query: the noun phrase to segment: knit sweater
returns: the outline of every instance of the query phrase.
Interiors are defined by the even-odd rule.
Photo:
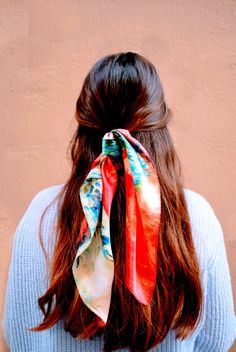
[[[59,184],[40,190],[33,198],[16,228],[13,241],[12,253],[8,275],[2,324],[4,336],[11,352],[88,352],[103,351],[103,337],[96,337],[88,340],[76,339],[63,329],[63,321],[59,322],[51,328],[40,332],[29,332],[25,330],[42,322],[43,315],[37,304],[38,297],[46,291],[46,268],[45,260],[38,236],[38,227],[41,214],[46,207],[62,188],[64,184]],[[181,340],[176,338],[175,331],[171,330],[159,346],[149,351],[170,352],[221,352],[228,351],[236,337],[236,323],[230,274],[222,228],[220,223],[208,201],[200,194],[192,190],[185,188],[183,189],[189,212],[193,238],[196,251],[200,265],[203,288],[203,310],[198,327],[187,339]],[[53,254],[54,236],[50,237],[58,215],[58,201],[51,204],[47,211],[42,224],[43,243],[48,249],[49,257]],[[118,351],[128,351],[126,348]],[[51,239],[47,247],[49,236]]]

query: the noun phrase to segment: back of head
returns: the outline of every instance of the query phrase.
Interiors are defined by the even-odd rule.
[[[78,125],[70,145],[72,164],[71,173],[61,193],[61,204],[57,227],[58,233],[52,265],[49,287],[45,294],[39,298],[39,305],[45,315],[44,322],[31,330],[38,331],[49,328],[64,317],[64,328],[74,337],[87,338],[97,334],[103,334],[105,342],[104,350],[109,351],[127,346],[133,351],[145,351],[159,344],[172,328],[177,330],[177,337],[186,338],[196,326],[198,320],[202,302],[202,290],[199,265],[194,248],[189,217],[180,178],[180,163],[167,127],[171,117],[171,111],[165,102],[163,88],[154,65],[138,53],[128,52],[105,56],[97,61],[86,76],[76,106],[76,118]],[[113,199],[110,217],[111,227],[111,242],[115,269],[110,308],[106,326],[100,326],[96,316],[83,302],[76,288],[71,269],[76,250],[76,241],[83,217],[79,190],[90,170],[92,162],[100,155],[102,148],[102,139],[105,133],[114,129],[126,129],[140,142],[150,155],[159,177],[162,209],[160,231],[158,241],[156,284],[150,304],[145,305],[137,301],[124,284],[125,270],[125,220],[126,199],[124,169],[122,163],[118,169],[118,185]],[[55,298],[55,305],[51,304]]]
[[[96,62],[86,77],[83,85],[82,90],[77,102],[77,117],[80,126],[90,127],[97,130],[102,134],[115,128],[122,128],[127,129],[131,132],[138,131],[149,131],[166,126],[170,118],[170,112],[165,103],[163,89],[158,75],[154,66],[147,59],[136,53],[129,52],[106,56]]]

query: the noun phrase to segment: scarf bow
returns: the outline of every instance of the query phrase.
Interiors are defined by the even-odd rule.
[[[160,226],[161,202],[159,180],[154,166],[149,155],[141,143],[131,136],[128,130],[122,129],[115,129],[105,134],[102,141],[102,153],[95,159],[89,172],[80,189],[80,197],[84,216],[76,246],[77,252],[72,267],[73,275],[82,300],[87,307],[102,319],[104,325],[107,321],[111,299],[112,285],[114,274],[114,263],[111,245],[110,232],[110,216],[112,201],[117,185],[117,170],[114,162],[116,158],[122,157],[124,166],[126,199],[125,270],[125,282],[126,286],[140,303],[149,304],[153,293],[156,281],[158,235]]]

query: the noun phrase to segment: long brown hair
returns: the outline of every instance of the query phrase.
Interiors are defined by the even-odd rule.
[[[64,318],[64,329],[74,337],[86,338],[96,335],[104,335],[104,351],[110,351],[127,346],[132,351],[145,351],[159,344],[166,336],[170,329],[176,329],[177,338],[184,339],[196,328],[202,306],[202,289],[200,277],[200,269],[191,233],[190,220],[181,182],[181,166],[167,127],[172,117],[172,112],[166,104],[162,84],[153,64],[139,54],[132,52],[127,52],[106,56],[97,61],[85,78],[76,106],[76,117],[78,126],[70,142],[72,165],[71,174],[59,195],[61,201],[58,215],[56,245],[50,268],[50,280],[48,289],[38,300],[39,306],[44,314],[43,322],[30,330],[39,331],[50,328],[60,320]],[[133,136],[143,144],[156,166],[161,188],[161,221],[158,250],[158,265],[155,290],[150,304],[146,306],[138,302],[124,285],[125,261],[125,187],[122,169],[118,176],[118,186],[113,201],[111,213],[111,237],[115,269],[111,302],[107,324],[103,327],[99,327],[96,315],[84,305],[78,293],[71,270],[76,250],[75,245],[83,215],[78,191],[90,169],[92,161],[101,153],[101,143],[103,135],[114,128],[128,129]]]

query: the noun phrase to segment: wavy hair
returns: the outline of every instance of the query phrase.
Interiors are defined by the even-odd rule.
[[[200,276],[200,268],[192,236],[189,215],[181,181],[181,165],[168,130],[168,125],[172,118],[172,112],[167,106],[159,76],[153,64],[138,53],[128,52],[104,56],[97,61],[86,76],[77,102],[75,115],[78,125],[69,145],[72,164],[71,172],[59,195],[60,204],[57,222],[57,231],[55,247],[50,265],[50,276],[48,289],[37,301],[44,315],[44,320],[30,331],[39,331],[50,328],[60,320],[64,318],[64,329],[75,338],[87,339],[95,335],[104,336],[104,351],[108,352],[120,348],[127,347],[132,351],[145,351],[160,344],[171,329],[176,329],[176,337],[182,339],[187,338],[197,325],[202,306],[203,291]],[[149,305],[140,304],[124,284],[125,266],[125,188],[124,171],[121,167],[118,177],[118,186],[113,200],[111,212],[111,241],[115,269],[108,320],[104,328],[99,326],[97,316],[84,305],[77,290],[72,273],[72,265],[76,251],[75,245],[83,215],[78,191],[89,171],[93,160],[101,153],[102,139],[105,133],[116,128],[128,129],[133,137],[143,144],[155,164],[160,183],[161,197],[161,219],[158,249],[156,285],[152,299]],[[43,244],[40,230],[40,243]],[[42,215],[41,222],[48,206]],[[48,258],[44,248],[44,255]]]

